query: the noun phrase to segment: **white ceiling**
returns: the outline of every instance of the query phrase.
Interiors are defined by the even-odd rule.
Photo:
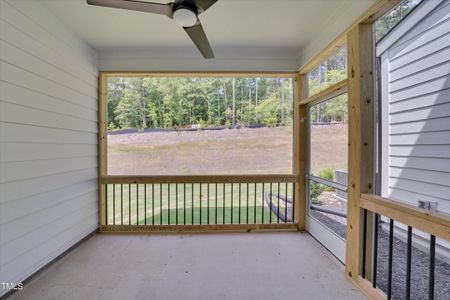
[[[202,69],[221,68],[218,63],[230,68],[241,68],[249,62],[247,70],[258,68],[258,61],[271,61],[271,65],[260,69],[294,69],[299,67],[302,57],[308,56],[304,52],[320,40],[331,40],[337,27],[342,27],[341,32],[376,0],[220,0],[204,13],[199,16],[217,58],[213,61],[204,61],[189,38],[177,23],[165,16],[125,10],[87,5],[85,0],[41,0],[51,12],[99,53],[101,69],[132,69],[141,68],[143,59],[150,68],[167,69],[177,69],[189,68],[185,59],[191,59]],[[168,3],[164,0],[157,0],[153,2]]]

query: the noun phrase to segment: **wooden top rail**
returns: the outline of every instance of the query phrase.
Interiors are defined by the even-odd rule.
[[[360,206],[368,210],[395,220],[409,226],[447,240],[450,241],[450,216],[428,211],[411,205],[391,200],[378,196],[370,194],[361,194]]]
[[[271,175],[263,174],[265,175],[192,175],[186,176],[182,175],[140,176],[105,176],[100,178],[100,184],[150,184],[173,183],[253,183],[298,182],[298,176],[293,174]]]

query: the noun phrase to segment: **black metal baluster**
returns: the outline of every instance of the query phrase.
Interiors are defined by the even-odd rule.
[[[278,182],[277,185],[277,200],[278,198],[277,203],[277,223],[279,223],[280,206],[280,182]]]
[[[285,194],[286,198],[285,205],[285,218],[284,222],[287,223],[288,216],[287,213],[287,208],[288,204],[287,206],[288,201],[287,203],[288,195],[288,182],[286,182],[285,185]]]
[[[272,223],[272,183],[270,183],[270,195],[269,193],[270,198],[269,211],[270,212],[269,219],[269,223]]]
[[[129,204],[128,210],[129,214],[129,225],[131,225],[131,184],[129,184],[129,198],[128,196]]]
[[[124,197],[123,192],[123,184],[121,184],[121,225],[123,225],[123,217],[124,213],[123,200]]]
[[[154,201],[155,203],[154,192],[154,184],[152,184],[152,225],[155,225],[155,212],[154,203],[155,205]]]
[[[238,223],[241,224],[241,183],[239,183],[238,194],[239,195],[238,200],[238,215],[239,213],[238,219]]]
[[[211,184],[207,183],[207,223],[209,226],[209,222],[210,208],[209,202],[210,196],[210,185]]]
[[[264,224],[264,201],[265,203],[264,196],[265,196],[264,193],[265,184],[263,181],[262,186],[262,201],[261,216],[261,223]]]
[[[225,201],[226,203],[225,195],[226,189],[226,185],[227,184],[223,183],[223,189],[222,194],[223,192],[222,196],[223,202],[222,215],[222,219],[223,217],[222,223],[225,224],[225,215],[226,217],[225,210],[226,206]]]
[[[147,225],[147,184],[144,184],[144,224]]]
[[[231,183],[231,224],[233,224],[233,199],[234,198],[233,195],[234,197],[233,193],[234,183]]]
[[[163,204],[162,195],[163,193],[162,184],[160,184],[160,224],[161,226],[163,222],[161,221],[163,221],[162,206],[163,205],[162,202]]]
[[[168,213],[167,214],[168,218],[168,222],[167,222],[169,226],[171,224],[170,217],[170,202],[171,194],[170,192],[171,188],[171,184],[169,183],[167,184],[168,200],[168,211],[167,209]]]
[[[199,212],[200,224],[202,224],[202,183],[200,183],[199,192]]]
[[[406,272],[406,290],[405,292],[406,300],[409,300],[411,295],[411,270],[412,250],[412,227],[408,225],[407,245],[407,253]]]
[[[254,183],[254,224],[256,224],[256,210],[257,194],[257,183]]]
[[[184,210],[183,213],[184,219],[183,217],[184,225],[186,225],[186,185],[184,182],[183,187],[183,200],[184,204],[183,209]]]
[[[139,184],[136,184],[136,215],[137,213],[136,220],[136,225],[139,225]]]
[[[216,182],[215,187],[215,224],[219,223],[218,222],[218,206],[217,208],[218,204],[218,202],[217,195],[218,197],[217,188],[218,186]]]
[[[377,285],[377,268],[378,260],[377,256],[378,250],[378,231],[379,219],[379,215],[377,214],[375,214],[374,219],[374,224],[375,222],[374,228],[374,232],[373,259],[372,285],[375,289]]]
[[[108,220],[109,222],[108,213],[109,198],[108,191],[108,184],[105,184],[105,203],[106,201],[105,206],[105,224],[107,225],[109,224]]]
[[[292,200],[293,198],[292,205],[292,223],[296,222],[295,221],[295,205],[296,201],[295,196],[296,183],[291,183],[292,189]]]
[[[249,216],[249,202],[248,204],[249,200],[249,183],[247,183],[247,188],[246,193],[247,191],[246,206],[246,224],[250,223],[248,222]]]
[[[175,198],[176,202],[176,225],[178,225],[178,184],[177,182],[175,186],[176,188],[176,200]]]
[[[363,238],[362,261],[362,277],[365,278],[366,278],[366,260],[367,254],[366,256],[367,246],[367,240],[366,242],[367,236],[367,209],[364,209],[363,212],[363,233],[362,240]]]
[[[433,300],[434,298],[434,293],[435,273],[435,249],[436,239],[434,235],[430,235],[430,253],[429,272],[429,300]]]
[[[116,186],[117,185],[113,184],[113,225],[116,225]]]
[[[389,236],[389,245],[388,264],[388,274],[387,299],[390,300],[392,296],[392,273],[393,253],[393,249],[394,221],[393,219],[390,219]]]

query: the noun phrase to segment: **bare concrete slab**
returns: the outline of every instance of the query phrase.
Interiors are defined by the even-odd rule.
[[[54,300],[89,299],[104,300],[151,299],[190,299],[194,300],[231,299],[259,300],[270,299],[365,299],[364,295],[345,278],[342,265],[325,249],[307,233],[224,233],[219,234],[125,235],[97,235],[87,241],[25,285],[25,289],[14,294],[10,299]]]

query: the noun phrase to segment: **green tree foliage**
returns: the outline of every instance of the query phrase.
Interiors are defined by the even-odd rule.
[[[232,99],[233,89],[232,78],[205,78],[169,77],[165,78],[143,77],[118,78],[113,77],[108,79],[108,126],[109,130],[128,128],[136,128],[140,130],[147,128],[159,128],[188,127],[192,125],[209,126],[232,126],[233,116],[236,116],[235,126],[278,126],[292,123],[293,103],[293,79],[279,78],[235,78],[234,90],[235,98],[234,112]]]
[[[343,47],[314,69],[308,73],[308,94],[313,95],[324,90],[328,87],[341,81],[347,78],[347,49]],[[318,104],[312,107],[310,116],[313,123],[320,122],[318,123],[331,122],[347,122],[347,95],[342,95],[333,99],[333,100]]]

